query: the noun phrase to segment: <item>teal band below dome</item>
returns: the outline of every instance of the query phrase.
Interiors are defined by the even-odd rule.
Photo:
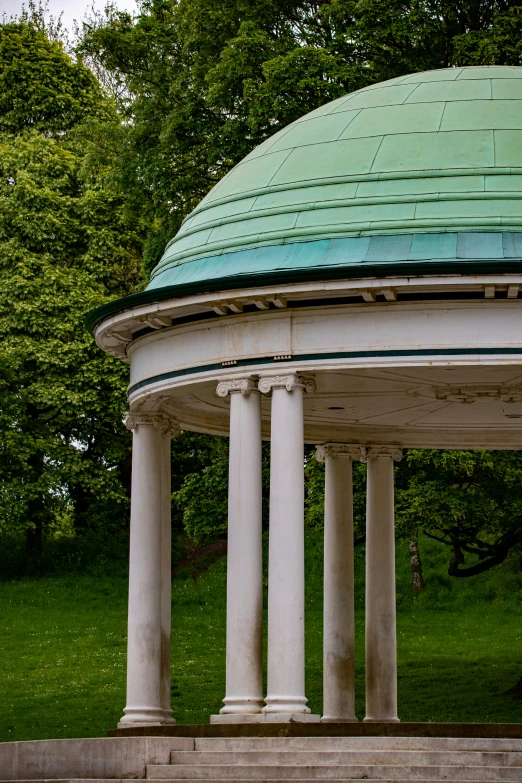
[[[522,232],[447,232],[443,233],[381,235],[319,240],[264,246],[213,255],[170,266],[154,276],[147,287],[147,291],[169,286],[195,283],[218,279],[257,275],[261,276],[279,272],[317,269],[316,277],[320,279],[321,269],[336,268],[345,270],[347,277],[376,274],[376,267],[380,268],[378,274],[396,273],[399,264],[405,273],[425,274],[430,272],[430,265],[438,268],[442,264],[453,273],[463,272],[469,261],[487,260],[492,261],[520,260],[522,269]]]
[[[138,306],[200,293],[306,281],[391,276],[438,274],[496,274],[522,272],[522,232],[460,232],[462,233],[400,235],[337,239],[269,246],[208,257],[170,267],[153,279],[146,290],[110,302],[92,310],[85,317],[86,326],[92,333],[97,323],[115,314]]]

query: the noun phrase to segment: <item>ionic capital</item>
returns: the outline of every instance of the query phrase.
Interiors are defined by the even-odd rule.
[[[163,434],[173,437],[177,437],[180,433],[180,425],[175,421],[166,415],[157,413],[136,413],[130,412],[126,414],[124,422],[126,427],[130,430],[134,430],[139,426],[151,426],[158,430]]]
[[[363,448],[363,454],[361,461],[373,460],[379,457],[389,457],[394,461],[401,461],[403,454],[402,448],[398,446],[388,446],[372,445]]]
[[[275,389],[284,388],[291,393],[294,389],[301,388],[306,393],[310,394],[314,392],[316,387],[315,381],[311,378],[302,376],[295,373],[289,374],[263,377],[259,380],[258,387],[259,391],[264,394],[269,394]]]
[[[245,396],[257,391],[256,386],[256,378],[253,376],[249,376],[244,378],[228,379],[219,381],[216,390],[216,394],[220,397],[224,398],[233,393],[240,393]]]
[[[353,460],[360,461],[363,457],[363,447],[358,444],[334,443],[326,443],[316,447],[316,452],[315,456],[317,461],[323,462],[328,458],[332,459],[345,458],[349,458]]]

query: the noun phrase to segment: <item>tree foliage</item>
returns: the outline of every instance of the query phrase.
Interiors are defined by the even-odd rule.
[[[448,575],[459,577],[473,576],[503,562],[513,548],[522,543],[522,454],[518,452],[496,451],[409,450],[398,470],[397,514],[399,530],[406,535],[419,526],[425,534],[449,547],[451,554]]]
[[[129,221],[122,198],[103,181],[85,174],[85,138],[79,133],[83,123],[115,113],[88,70],[71,59],[58,44],[28,23],[0,25],[0,76],[4,89],[0,104],[0,258],[0,404],[2,491],[0,498],[1,529],[27,531],[30,547],[40,548],[42,533],[67,513],[73,517],[77,530],[98,524],[120,525],[127,505],[130,439],[122,424],[127,370],[124,365],[99,351],[83,326],[85,311],[134,289],[141,278],[139,239]]]
[[[467,64],[522,64],[522,3],[509,0],[314,0],[144,0],[136,17],[110,6],[84,25],[75,60],[42,28],[41,17],[0,24],[0,333],[1,523],[5,527],[41,531],[67,513],[78,530],[99,523],[104,529],[122,519],[128,496],[130,440],[121,423],[125,402],[126,367],[99,352],[82,328],[84,311],[142,285],[140,249],[146,271],[154,266],[185,216],[223,175],[261,141],[300,116],[349,91],[413,71]],[[450,573],[461,576],[498,564],[519,541],[519,490],[522,467],[518,453],[410,451],[397,469],[398,532],[408,536],[418,527],[451,549]],[[227,441],[185,433],[173,443],[174,522],[199,542],[222,532],[226,523]],[[306,516],[309,525],[322,525],[323,467],[306,453]],[[364,466],[355,466],[355,529],[359,541],[364,537]],[[268,488],[268,450],[264,449],[265,523]]]

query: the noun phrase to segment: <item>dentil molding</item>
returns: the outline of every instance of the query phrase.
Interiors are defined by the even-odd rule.
[[[126,427],[130,430],[134,430],[139,426],[151,426],[158,430],[163,434],[173,437],[177,437],[180,433],[180,425],[169,417],[162,414],[158,414],[136,413],[130,412],[126,414],[124,422]]]
[[[264,394],[270,394],[274,389],[285,388],[289,393],[300,387],[304,392],[310,394],[314,392],[316,387],[315,381],[311,378],[292,373],[292,374],[262,377],[259,381],[258,386],[259,391]]]
[[[226,398],[229,394],[237,392],[245,396],[247,396],[254,391],[257,391],[256,386],[257,377],[249,376],[250,377],[235,379],[228,379],[218,382],[216,390],[216,393],[219,397]]]

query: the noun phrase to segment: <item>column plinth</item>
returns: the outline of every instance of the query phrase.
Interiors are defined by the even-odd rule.
[[[160,414],[130,414],[126,418],[126,425],[133,432],[130,544],[127,669],[127,703],[119,727],[161,725],[174,722],[170,705],[170,452],[170,437],[179,434],[179,426]]]
[[[263,704],[262,665],[262,630],[263,626],[262,587],[262,452],[260,395],[250,378],[220,381],[216,393],[223,398],[230,394],[230,437],[228,515],[227,599],[226,640],[226,693],[220,714],[211,716],[211,723],[239,722],[261,712]]]
[[[366,722],[398,722],[397,709],[396,603],[395,572],[394,502],[394,460],[400,460],[403,452],[397,447],[371,447],[366,450],[367,470],[367,518],[366,553]]]
[[[354,612],[354,579],[352,459],[361,460],[361,447],[357,445],[331,443],[317,447],[316,458],[325,462],[324,553],[323,715],[322,722],[355,722],[355,635]]]
[[[266,720],[281,721],[304,720],[319,720],[320,716],[311,716],[305,694],[304,641],[304,462],[303,393],[314,391],[314,382],[294,374],[260,378],[259,388],[262,393],[272,393],[271,432],[269,564],[268,607],[268,680],[266,704],[262,712]]]

